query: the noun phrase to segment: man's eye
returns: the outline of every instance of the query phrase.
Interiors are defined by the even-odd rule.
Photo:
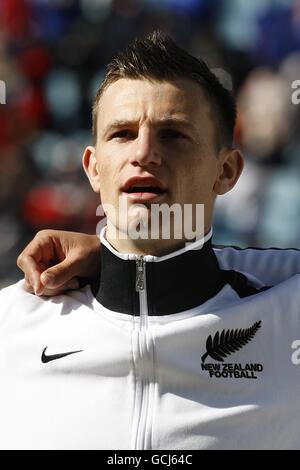
[[[171,129],[169,130],[163,130],[161,134],[161,135],[163,139],[184,139],[185,137],[185,136],[182,132],[175,130],[171,130]]]
[[[134,133],[132,131],[128,130],[122,130],[114,133],[111,137],[113,139],[117,138],[130,139],[134,137]]]

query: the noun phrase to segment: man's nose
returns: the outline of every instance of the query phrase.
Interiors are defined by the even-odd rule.
[[[136,145],[133,153],[130,160],[133,165],[145,166],[150,165],[161,165],[161,152],[159,147],[159,143],[154,130],[148,129],[144,129],[139,131],[138,137],[136,140]]]

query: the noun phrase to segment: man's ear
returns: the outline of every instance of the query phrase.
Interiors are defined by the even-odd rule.
[[[82,161],[83,167],[93,189],[96,193],[100,193],[100,182],[98,166],[95,154],[95,147],[91,146],[87,146],[83,154]]]
[[[214,191],[217,195],[221,195],[226,193],[232,189],[235,185],[239,178],[242,172],[244,165],[244,159],[242,153],[237,149],[231,149],[220,152],[218,158],[219,162],[218,167],[218,173],[216,181],[214,185]]]

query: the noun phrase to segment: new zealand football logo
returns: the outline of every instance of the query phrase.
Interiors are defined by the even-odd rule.
[[[254,373],[263,371],[263,368],[262,364],[247,364],[243,367],[242,364],[230,363],[224,363],[224,359],[243,348],[248,343],[252,340],[261,326],[261,321],[257,321],[250,327],[246,329],[224,330],[220,333],[217,331],[213,338],[210,334],[206,342],[206,353],[201,357],[202,365],[202,370],[207,370],[210,376],[228,378],[258,378]],[[209,355],[214,360],[222,363],[223,364],[209,363],[204,364]]]

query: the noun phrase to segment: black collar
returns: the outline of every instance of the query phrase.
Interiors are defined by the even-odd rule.
[[[149,261],[145,263],[148,315],[163,315],[181,312],[200,305],[217,294],[222,288],[226,282],[223,272],[219,267],[217,259],[211,244],[211,240],[208,240],[201,249],[190,250],[162,261]],[[96,285],[92,286],[92,290],[95,297],[103,306],[114,311],[137,316],[140,314],[139,299],[139,294],[136,290],[136,261],[123,259],[112,252],[106,246],[101,245],[101,274]]]

